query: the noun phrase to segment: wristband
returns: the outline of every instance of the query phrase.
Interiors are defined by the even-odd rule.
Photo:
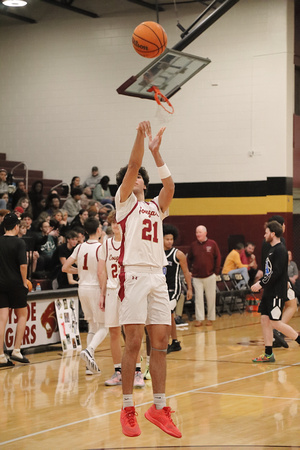
[[[161,179],[162,180],[171,176],[171,173],[168,168],[166,164],[162,165],[164,166],[158,167],[158,172]]]

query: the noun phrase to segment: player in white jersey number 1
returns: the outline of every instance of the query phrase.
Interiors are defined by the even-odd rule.
[[[63,271],[69,273],[78,273],[79,279],[79,287],[78,292],[85,319],[88,323],[87,348],[82,351],[80,357],[86,362],[86,374],[89,375],[101,373],[94,358],[94,352],[98,345],[104,340],[108,333],[108,329],[105,326],[105,313],[99,308],[100,288],[98,277],[97,269],[101,244],[98,239],[101,237],[101,226],[98,219],[94,218],[88,218],[84,223],[84,227],[89,236],[87,241],[78,245],[62,267]],[[77,264],[77,268],[73,268],[73,264]]]
[[[136,358],[141,345],[145,324],[149,335],[151,344],[150,369],[152,380],[154,403],[145,413],[146,418],[167,433],[175,437],[181,437],[181,433],[172,421],[171,414],[171,408],[166,406],[165,388],[166,380],[166,356],[170,331],[171,319],[168,290],[163,272],[163,268],[167,263],[164,251],[163,240],[162,220],[168,215],[168,209],[174,194],[174,183],[169,170],[164,162],[160,153],[160,146],[165,127],[161,128],[153,139],[149,121],[144,121],[137,126],[137,134],[130,157],[128,165],[120,170],[117,175],[117,183],[119,187],[115,197],[116,209],[116,218],[122,229],[122,240],[119,261],[120,267],[120,323],[124,326],[126,338],[122,361],[122,373],[123,407],[121,413],[121,423],[123,433],[128,436],[138,436],[141,432],[137,421],[132,392]],[[158,196],[150,202],[145,202],[145,193],[149,181],[149,177],[146,170],[141,166],[144,154],[144,141],[148,136],[148,147],[151,152],[158,170],[163,186]]]

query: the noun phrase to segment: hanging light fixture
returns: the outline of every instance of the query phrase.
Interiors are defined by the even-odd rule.
[[[27,5],[27,1],[23,0],[3,0],[2,3],[3,5],[11,7],[22,7],[26,5]]]

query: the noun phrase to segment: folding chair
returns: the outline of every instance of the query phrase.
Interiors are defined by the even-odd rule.
[[[232,283],[230,277],[222,274],[223,275],[217,275],[216,280],[216,313],[220,316],[225,312],[232,316],[232,313],[230,307],[234,293],[230,285],[228,285]]]
[[[238,273],[236,273],[231,276],[234,287],[237,293],[233,307],[236,306],[237,310],[241,313],[245,310],[245,303],[246,297],[247,295],[252,293],[252,292],[248,284],[245,280],[242,274]],[[242,280],[244,283],[244,287],[239,289],[238,285]],[[240,302],[237,301],[239,298]]]

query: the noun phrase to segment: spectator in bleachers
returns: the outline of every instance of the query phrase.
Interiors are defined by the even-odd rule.
[[[32,208],[30,200],[28,195],[26,194],[25,194],[21,197],[20,197],[16,205],[17,207],[21,206],[19,207],[23,208],[24,212],[29,213],[32,215]]]
[[[65,201],[64,206],[64,210],[66,210],[68,214],[68,218],[67,220],[69,224],[79,212],[81,208],[80,201],[82,193],[82,189],[80,188],[74,188],[71,193],[71,197],[70,197]]]
[[[92,191],[90,187],[87,187],[83,189],[83,193],[81,196],[80,202],[82,210],[83,209],[88,209],[89,206],[93,198],[92,195]]]
[[[57,281],[57,285],[58,289],[62,289],[70,287],[77,285],[77,281],[73,279],[72,274],[67,274],[61,270],[62,266],[72,253],[74,249],[78,242],[78,238],[77,234],[73,229],[66,234],[66,240],[67,242],[63,244],[58,246],[54,253],[52,258],[52,262],[55,266],[55,277]],[[56,283],[53,283],[54,288]]]
[[[57,246],[59,231],[50,226],[49,222],[43,221],[40,225],[40,231],[38,234],[37,245],[37,249],[39,253],[39,257],[37,263],[37,271],[50,271],[52,267],[52,257]]]
[[[84,228],[80,226],[75,226],[75,227],[71,229],[76,232],[78,236],[78,244],[80,244],[84,242],[88,239],[88,234],[86,233]]]
[[[17,215],[17,217],[21,218],[22,214],[24,213],[24,209],[20,206],[16,206],[13,212]]]
[[[292,252],[290,251],[288,251],[288,274],[289,280],[292,284],[294,286],[296,282],[296,281],[299,277],[299,271],[296,262],[293,261],[292,258],[293,260]]]
[[[91,176],[87,178],[84,182],[82,186],[83,188],[88,187],[90,187],[92,190],[93,191],[96,185],[100,182],[101,176],[100,174],[97,166],[93,166],[91,170]]]
[[[7,173],[6,169],[2,168],[1,170],[0,168],[0,194],[7,193],[8,191],[7,177]]]
[[[56,212],[60,210],[61,204],[60,196],[56,193],[51,192],[48,196],[46,200],[46,210],[49,214],[51,217],[55,215]]]
[[[242,263],[249,266],[248,268],[249,280],[249,285],[255,284],[257,281],[263,277],[263,273],[262,271],[258,269],[258,265],[254,254],[255,246],[252,242],[247,242],[245,248],[241,250],[240,257]],[[252,263],[253,263],[252,267],[250,267],[251,262]]]
[[[33,215],[33,219],[36,219],[42,210],[45,209],[45,203],[43,207],[43,204],[40,202],[44,199],[43,190],[43,182],[40,180],[36,180],[32,185],[31,189],[28,194],[31,202],[32,209]]]
[[[11,206],[13,210],[17,204],[18,200],[22,197],[26,196],[27,194],[25,185],[24,181],[21,180],[16,183],[16,189],[12,196],[12,199]]]
[[[70,186],[70,194],[74,188],[81,188],[80,181],[80,177],[78,176],[74,176],[71,181]]]
[[[8,192],[6,192],[1,194],[0,195],[0,199],[2,206],[3,204],[4,209],[9,209],[10,207],[10,203],[9,196]]]
[[[237,273],[241,274],[245,280],[240,281],[237,285],[239,289],[243,288],[249,281],[248,267],[254,267],[254,263],[252,262],[249,264],[243,264],[241,261],[240,254],[244,247],[243,243],[237,243],[232,251],[226,257],[222,271],[223,274],[227,274],[230,276]]]
[[[11,212],[7,209],[0,209],[0,236],[4,235],[5,233],[3,225],[3,221],[6,214],[10,213]]]
[[[39,257],[39,253],[35,250],[31,249],[33,250],[27,250],[27,263],[29,268],[30,266],[30,270],[29,273],[31,274],[36,270],[37,262],[37,261]],[[18,237],[23,239],[25,241],[26,247],[27,249],[28,245],[28,240],[26,239],[27,229],[26,221],[24,220],[20,220],[19,228]]]
[[[84,227],[84,223],[86,219],[87,219],[89,215],[87,210],[81,209],[80,210],[78,214],[77,214],[70,224],[72,229],[77,226]]]
[[[42,222],[47,221],[49,224],[50,222],[50,216],[47,211],[44,211],[39,214],[39,216],[35,219],[32,224],[32,228],[34,231],[39,233],[40,231],[40,226]]]
[[[110,178],[107,176],[103,176],[100,181],[96,186],[93,191],[93,199],[97,200],[99,202],[103,205],[109,204],[112,205],[114,204],[114,199],[112,195],[110,190],[109,185]]]

